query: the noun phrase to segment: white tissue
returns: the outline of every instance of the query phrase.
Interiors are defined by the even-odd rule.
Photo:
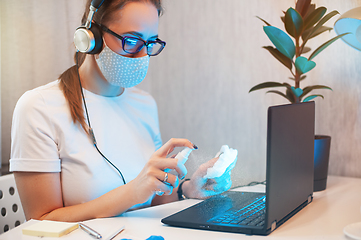
[[[219,153],[217,153],[216,157],[220,156],[219,157],[219,158],[213,166],[213,167],[207,169],[207,174],[203,177],[206,178],[214,178],[222,176],[225,172],[228,167],[236,160],[238,153],[239,152],[235,149],[229,148],[229,146],[224,144],[221,148]]]

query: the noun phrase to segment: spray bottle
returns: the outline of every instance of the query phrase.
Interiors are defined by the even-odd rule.
[[[188,148],[190,147],[185,147],[183,150],[178,153],[175,157],[175,159],[177,159],[183,164],[185,164],[188,159],[188,157],[190,154],[194,149]],[[169,169],[165,169],[164,172],[166,172],[170,173],[174,175],[175,175],[179,174],[174,170]]]
[[[188,159],[188,157],[190,154],[194,149],[193,149],[186,147],[176,155],[175,158],[179,160],[179,162],[180,160],[182,164],[185,164]]]

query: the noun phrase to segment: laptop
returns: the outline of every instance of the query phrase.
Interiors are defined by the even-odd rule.
[[[253,235],[268,235],[306,206],[313,200],[314,137],[315,106],[314,102],[272,106],[268,108],[267,143],[266,193],[230,191],[210,198],[177,213],[162,219],[162,223],[172,226],[248,234]]]

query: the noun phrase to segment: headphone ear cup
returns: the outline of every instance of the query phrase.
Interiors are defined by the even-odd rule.
[[[93,50],[92,50],[87,53],[92,54],[97,54],[101,52],[103,48],[103,42],[102,31],[98,25],[94,24],[92,24],[89,30],[92,31],[94,38],[94,42],[95,44]]]
[[[100,53],[103,47],[103,42],[102,33],[100,27],[93,23],[89,29],[83,26],[77,28],[74,34],[74,42],[75,46],[80,52],[90,54],[96,54]]]

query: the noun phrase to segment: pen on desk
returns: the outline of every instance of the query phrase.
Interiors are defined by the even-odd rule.
[[[102,238],[101,234],[100,234],[91,228],[82,223],[79,223],[80,228],[86,232],[90,235],[97,239],[101,239]]]
[[[120,233],[124,230],[124,226],[123,226],[117,230],[111,235],[110,236],[107,240],[112,240],[113,239]]]

